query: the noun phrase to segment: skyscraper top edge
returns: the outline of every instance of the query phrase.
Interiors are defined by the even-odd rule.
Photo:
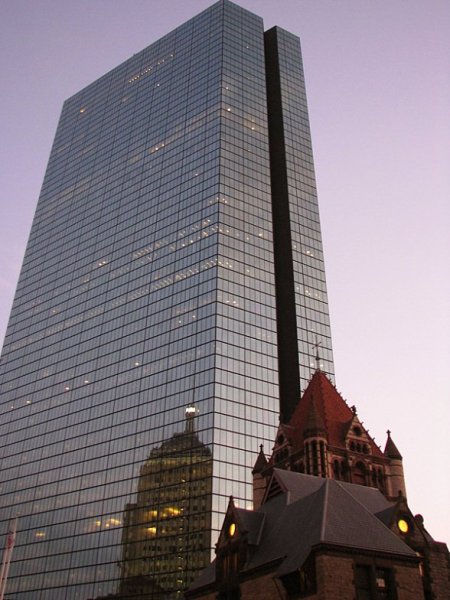
[[[138,50],[130,57],[124,60],[116,66],[112,68],[89,83],[88,83],[80,90],[64,100],[63,107],[76,99],[79,99],[91,87],[99,84],[112,74],[125,67],[126,63],[131,63],[132,59],[139,57],[143,53],[150,50],[156,44],[163,46],[169,36],[173,37],[183,29],[187,29],[192,26],[192,23],[203,15],[209,12],[213,12],[221,7],[228,7],[236,10],[237,9],[263,23],[263,19],[251,11],[229,0],[218,0],[186,21],[181,23],[169,31],[161,37],[154,40],[144,47]]]

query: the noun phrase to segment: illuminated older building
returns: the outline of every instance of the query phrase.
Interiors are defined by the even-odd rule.
[[[200,440],[194,429],[194,408],[189,408],[186,415],[186,429],[181,433],[177,433],[160,447],[153,449],[140,470],[136,502],[127,504],[124,513],[122,572],[122,588],[130,587],[133,581],[141,582],[147,579],[152,590],[155,583],[165,593],[164,598],[181,597],[181,593],[199,573],[210,558],[211,502],[212,471],[213,465],[211,451]]]
[[[162,511],[179,505],[181,489],[167,482],[172,498],[162,491],[156,524],[141,528],[139,501],[145,471],[163,459],[150,452],[172,442],[184,427],[185,407],[197,407],[196,432],[214,461],[204,517],[197,538],[185,538],[183,544],[207,544],[203,527],[210,526],[209,548],[215,543],[231,492],[244,506],[252,502],[250,470],[259,443],[271,444],[280,420],[288,421],[311,372],[311,346],[321,344],[322,369],[332,376],[333,362],[316,187],[299,39],[276,27],[265,33],[262,19],[227,0],[222,0],[135,55],[67,100],[58,125],[17,288],[2,355],[0,440],[3,477],[0,492],[0,536],[13,515],[20,514],[7,591],[16,600],[83,600],[117,594],[126,572],[144,580],[137,565],[156,544],[165,549],[165,537],[153,541],[149,529],[184,523],[182,514],[162,519]],[[174,566],[160,560],[159,586],[168,585]]]

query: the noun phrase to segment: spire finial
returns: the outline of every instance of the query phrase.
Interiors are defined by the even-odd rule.
[[[316,354],[315,358],[316,364],[316,369],[319,370],[320,370],[320,363],[319,346],[323,345],[322,344],[322,342],[318,340],[318,337],[316,337],[316,341],[315,344],[311,345],[313,346],[311,347],[316,349]]]

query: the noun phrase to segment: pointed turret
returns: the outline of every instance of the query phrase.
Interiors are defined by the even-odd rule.
[[[252,474],[260,473],[265,470],[268,464],[268,462],[263,450],[263,446],[261,443],[260,447],[260,451],[252,471]]]
[[[384,454],[390,461],[386,470],[387,478],[388,494],[393,498],[400,496],[406,497],[406,490],[402,460],[402,456],[391,437],[391,433],[389,429],[387,432],[387,439]]]
[[[253,479],[253,500],[254,510],[260,507],[265,493],[266,485],[266,480],[263,474],[269,464],[263,450],[263,446],[261,443],[260,447],[260,451],[252,471]]]
[[[312,395],[307,414],[305,426],[303,431],[304,443],[304,449],[306,460],[306,469],[309,474],[324,477],[328,477],[328,463],[327,454],[328,436],[324,421],[318,410],[316,402],[316,396]]]
[[[387,434],[388,436],[385,447],[384,451],[384,455],[389,458],[402,460],[402,456],[399,451],[397,447],[391,437],[391,431],[387,429]]]

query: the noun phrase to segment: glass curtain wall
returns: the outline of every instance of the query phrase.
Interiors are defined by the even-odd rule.
[[[6,598],[21,600],[99,600],[103,598],[176,599],[209,561],[230,493],[244,507],[251,505],[251,470],[262,442],[270,450],[280,417],[287,418],[315,366],[313,345],[319,345],[324,371],[333,372],[320,232],[301,58],[297,38],[277,28],[264,35],[262,19],[226,0],[220,1],[65,101],[52,149],[19,280],[1,360],[0,481],[0,535],[6,534],[10,519],[19,516]]]
[[[217,528],[231,492],[244,506],[252,500],[248,474],[261,441],[270,445],[278,419],[277,358],[266,97],[262,20],[229,2],[219,2],[67,100],[58,126],[17,289],[2,358],[1,483],[2,533],[13,515],[18,515],[18,530],[7,588],[9,597],[22,600],[94,599],[109,595],[176,598],[209,559],[212,542],[209,532]],[[195,410],[194,422],[186,426],[186,410]]]

